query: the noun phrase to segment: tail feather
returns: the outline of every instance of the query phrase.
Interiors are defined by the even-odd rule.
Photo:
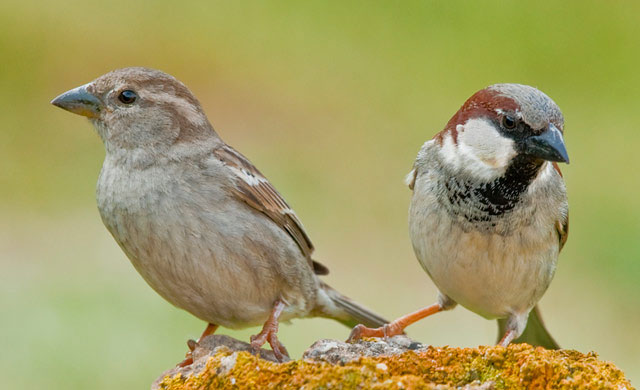
[[[534,346],[540,346],[549,349],[560,349],[560,347],[546,328],[542,320],[538,306],[535,306],[533,310],[530,313],[528,318],[527,325],[522,335],[513,341],[515,343],[527,343]],[[499,329],[498,340],[500,340],[506,331],[506,319],[498,319],[498,325]]]
[[[326,284],[322,282],[320,293],[318,300],[318,306],[317,310],[321,316],[333,319],[351,328],[359,324],[362,324],[368,327],[375,328],[380,327],[389,322],[387,320],[340,293]]]

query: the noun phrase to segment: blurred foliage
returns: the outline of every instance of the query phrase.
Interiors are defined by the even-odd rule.
[[[160,68],[184,81],[198,96],[219,133],[256,163],[294,206],[318,248],[317,257],[333,270],[326,281],[391,318],[432,302],[436,291],[415,260],[407,237],[406,216],[410,192],[401,183],[422,143],[440,130],[465,99],[477,90],[495,82],[516,82],[535,85],[552,97],[564,111],[571,165],[562,167],[570,192],[571,232],[555,280],[542,302],[546,322],[563,346],[584,351],[595,350],[625,369],[632,381],[640,381],[640,340],[636,325],[640,319],[640,188],[638,147],[640,143],[640,2],[552,1],[505,2],[361,1],[176,2],[170,1],[48,2],[4,0],[0,3],[0,254],[0,374],[8,388],[146,388],[159,373],[181,359],[187,337],[196,337],[205,325],[161,300],[138,276],[102,226],[95,208],[94,187],[104,151],[87,121],[50,106],[49,101],[58,94],[115,68],[134,65]],[[438,345],[476,345],[494,342],[495,325],[461,308],[412,326],[410,336]],[[345,338],[349,330],[325,320],[300,320],[281,328],[281,338],[295,355],[319,337]],[[257,329],[223,332],[245,338]]]

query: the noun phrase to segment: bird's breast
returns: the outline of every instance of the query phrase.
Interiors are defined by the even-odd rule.
[[[468,215],[480,214],[470,206],[453,211],[443,180],[433,171],[420,176],[416,183],[410,209],[410,233],[417,258],[441,292],[471,310],[488,318],[502,317],[515,312],[527,312],[542,296],[552,279],[555,270],[559,248],[559,241],[555,226],[563,211],[562,197],[538,197],[527,194],[509,210],[499,215],[491,215],[481,220],[468,219]]]
[[[229,327],[247,326],[264,322],[275,300],[284,295],[299,315],[310,309],[316,281],[310,269],[286,268],[288,273],[295,273],[290,284],[283,282],[284,266],[291,263],[306,262],[297,246],[283,231],[267,218],[235,200],[215,177],[184,165],[155,167],[139,170],[105,161],[97,184],[97,198],[99,210],[104,223],[137,270],[152,288],[171,303],[207,321]]]

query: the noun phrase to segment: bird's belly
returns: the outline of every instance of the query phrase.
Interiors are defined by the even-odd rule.
[[[457,223],[451,220],[445,215],[432,215],[418,224],[412,224],[411,229],[413,243],[418,259],[441,292],[467,308],[487,318],[502,318],[512,313],[521,313],[528,312],[542,296],[552,279],[555,269],[559,249],[558,240],[551,229],[542,232],[537,224],[521,228],[515,233],[508,236],[475,230],[465,230]]]
[[[284,248],[269,254],[263,241],[276,238],[267,235],[280,233],[269,231],[258,238],[251,234],[256,224],[248,223],[250,210],[238,210],[221,199],[213,200],[211,209],[205,210],[197,205],[190,205],[181,200],[166,185],[163,192],[157,192],[158,184],[145,188],[124,188],[99,182],[98,191],[99,210],[106,226],[139,273],[154,290],[169,302],[208,322],[231,328],[238,328],[261,324],[267,319],[274,303],[279,297],[284,297],[288,304],[282,319],[302,316],[310,310],[309,303],[316,299],[309,292],[285,282],[273,264],[292,254]],[[300,282],[309,285],[314,282],[300,277]],[[136,183],[135,178],[129,178],[126,183]]]
[[[187,241],[169,234],[161,238],[153,232],[144,240],[138,239],[138,243],[134,245],[128,242],[120,244],[136,269],[150,286],[160,295],[175,306],[179,307],[208,322],[231,328],[235,328],[256,325],[266,321],[273,303],[278,297],[278,291],[267,282],[260,280],[253,275],[231,265],[225,258],[231,258],[221,251],[201,251],[195,243],[190,245]],[[177,240],[189,248],[179,254],[175,244]]]

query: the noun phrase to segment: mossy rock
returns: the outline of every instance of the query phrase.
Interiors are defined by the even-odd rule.
[[[573,350],[547,350],[523,344],[512,345],[507,348],[494,346],[483,346],[475,348],[459,348],[426,346],[412,341],[404,336],[398,336],[388,340],[368,339],[352,344],[331,340],[319,340],[306,351],[301,360],[276,363],[270,351],[262,350],[259,357],[251,355],[249,345],[226,336],[213,335],[202,341],[194,353],[195,361],[192,366],[168,370],[153,384],[152,389],[181,390],[232,389],[464,389],[634,389],[621,371],[612,363],[599,360],[595,353],[584,354]]]

